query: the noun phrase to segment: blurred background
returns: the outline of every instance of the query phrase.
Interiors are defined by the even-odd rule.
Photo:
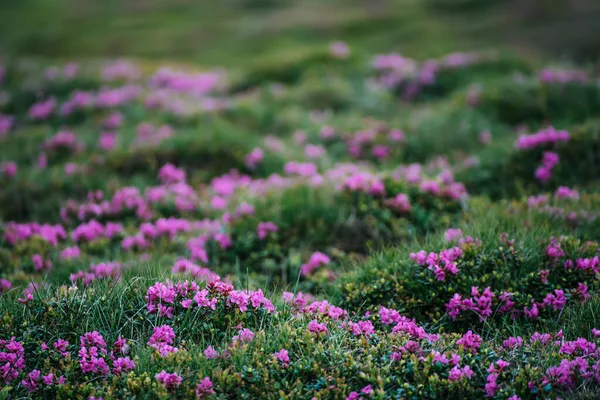
[[[371,52],[394,50],[416,58],[438,56],[451,51],[499,49],[509,48],[533,57],[540,56],[562,57],[578,61],[596,61],[600,50],[600,1],[596,0],[0,0],[0,53],[12,56],[37,56],[61,59],[122,56],[142,58],[175,60],[210,65],[236,66],[294,59],[304,56],[332,40],[344,40],[352,47]]]

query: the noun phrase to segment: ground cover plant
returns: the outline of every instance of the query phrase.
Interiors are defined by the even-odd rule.
[[[11,45],[29,43],[22,53],[5,58],[0,65],[0,398],[121,399],[157,398],[380,399],[579,399],[600,397],[600,81],[591,65],[554,62],[551,57],[525,58],[512,51],[475,51],[415,56],[367,45],[382,35],[376,29],[349,40],[313,43],[291,58],[275,59],[259,38],[255,38],[267,61],[227,68],[211,68],[145,60],[81,58],[73,61],[26,58],[27,53],[40,50],[23,35],[11,37]],[[461,20],[463,13],[501,6],[473,1],[430,1],[407,7],[407,14]],[[268,1],[240,2],[251,22],[272,15],[261,10],[286,9]],[[337,23],[359,27],[351,3]],[[364,26],[386,20],[376,4]],[[104,46],[90,27],[90,51]],[[185,21],[178,9],[186,2],[173,2],[173,21]],[[278,40],[291,44],[298,32],[284,32]],[[133,52],[137,55],[155,52],[145,45]],[[30,27],[32,38],[49,27]],[[69,41],[56,51],[69,53]],[[214,7],[214,18],[228,8]],[[225,63],[232,54],[214,58]],[[231,41],[225,29],[221,42]],[[19,5],[9,11],[19,16]]]

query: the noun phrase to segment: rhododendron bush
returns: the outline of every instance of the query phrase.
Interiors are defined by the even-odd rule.
[[[235,70],[147,65],[126,60],[86,61],[56,65],[7,59],[0,70],[0,398],[294,398],[302,399],[467,398],[530,399],[599,397],[600,393],[600,221],[598,108],[600,92],[593,71],[522,60],[509,54],[459,53],[419,60],[394,52],[372,54],[335,40],[313,56],[281,66]]]

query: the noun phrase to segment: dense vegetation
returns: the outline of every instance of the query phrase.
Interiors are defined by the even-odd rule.
[[[419,61],[393,52],[377,54],[336,42],[291,61],[252,66],[237,72],[151,65],[120,60],[52,64],[16,58],[0,66],[0,398],[289,398],[346,399],[425,398],[506,399],[595,398],[600,397],[600,222],[600,118],[600,85],[589,68],[528,61],[509,53],[455,53]]]

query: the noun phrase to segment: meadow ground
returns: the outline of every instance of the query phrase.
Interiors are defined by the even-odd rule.
[[[591,399],[600,397],[600,118],[600,85],[591,59],[598,47],[591,34],[600,8],[588,1],[537,3],[502,1],[242,1],[219,2],[161,1],[88,2],[34,0],[1,5],[0,47],[7,56],[0,67],[0,399],[26,398],[97,399],[129,398],[452,399]]]

